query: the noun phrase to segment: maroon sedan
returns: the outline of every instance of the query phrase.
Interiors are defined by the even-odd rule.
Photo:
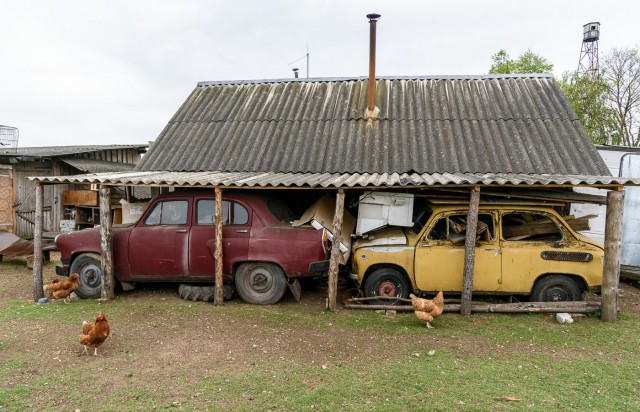
[[[238,191],[223,192],[223,271],[226,283],[235,283],[235,288],[242,299],[250,303],[269,304],[278,302],[286,292],[287,284],[301,277],[321,277],[328,271],[328,247],[324,231],[308,227],[292,227],[290,221],[294,219],[293,213],[279,198]],[[136,224],[113,226],[113,244],[115,277],[127,289],[137,282],[172,282],[198,284],[214,284],[215,219],[215,197],[213,191],[179,191],[160,195],[153,200]],[[80,273],[78,293],[81,297],[98,297],[100,293],[101,274],[100,261],[100,235],[98,227],[56,236],[56,244],[61,253],[62,267],[58,266],[55,271],[60,275]]]

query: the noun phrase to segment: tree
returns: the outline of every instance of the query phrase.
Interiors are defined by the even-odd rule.
[[[623,145],[636,146],[640,143],[640,52],[636,49],[614,49],[603,58],[603,78],[607,85],[607,103],[613,114],[612,128],[617,140]]]
[[[518,57],[516,60],[511,59],[508,54],[503,48],[499,52],[491,56],[493,63],[489,71],[490,74],[518,74],[541,73],[550,73],[553,69],[553,64],[543,57],[534,53],[529,49]]]
[[[581,75],[577,72],[565,72],[562,77],[558,82],[562,90],[578,117],[580,122],[583,126],[595,144],[620,144],[620,142],[612,132],[613,128],[613,113],[607,102],[607,94],[608,86],[600,73],[593,76],[585,75]]]

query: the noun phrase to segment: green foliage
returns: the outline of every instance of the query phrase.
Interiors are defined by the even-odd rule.
[[[581,123],[595,144],[621,144],[620,138],[612,133],[613,115],[613,111],[607,104],[607,92],[608,88],[607,83],[600,74],[594,76],[586,75],[581,75],[576,72],[565,72],[559,82],[561,88],[578,117]]]
[[[492,56],[493,63],[489,71],[490,74],[518,74],[541,73],[550,73],[553,69],[553,64],[543,57],[533,52],[529,49],[514,60],[510,58],[507,52],[503,48],[500,51]]]

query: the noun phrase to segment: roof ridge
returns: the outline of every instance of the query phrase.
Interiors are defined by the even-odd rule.
[[[377,76],[376,80],[483,80],[506,79],[541,78],[554,78],[553,73],[533,73],[529,74],[495,74],[473,75],[417,75],[413,76],[409,75],[393,76]],[[203,81],[197,82],[197,87],[224,85],[261,84],[274,83],[280,83],[297,82],[301,83],[310,82],[332,82],[361,81],[368,80],[368,76],[350,76],[345,77],[329,77],[295,78],[262,79]]]

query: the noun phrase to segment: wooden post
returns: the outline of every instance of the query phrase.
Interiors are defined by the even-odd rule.
[[[223,284],[223,222],[222,191],[220,187],[216,185],[215,189],[216,207],[215,211],[216,233],[216,240],[214,257],[215,259],[215,283],[214,304],[218,306],[223,304],[224,297]]]
[[[33,263],[33,297],[35,302],[44,297],[42,272],[43,270],[42,235],[43,223],[43,188],[40,182],[35,182],[35,201],[36,205],[35,215],[34,240]]]
[[[112,217],[111,216],[111,188],[100,184],[99,193],[100,219],[101,255],[101,299],[106,300],[114,298],[115,282],[113,259]]]
[[[617,320],[617,313],[618,307],[617,303],[618,295],[620,265],[621,249],[621,239],[623,218],[624,200],[624,193],[621,186],[618,189],[609,191],[607,195],[607,202],[605,231],[604,262],[601,297],[601,320],[608,322],[612,322]]]
[[[344,213],[344,201],[345,195],[343,189],[339,189],[337,195],[333,223],[333,239],[331,251],[330,262],[328,277],[328,295],[327,308],[334,312],[337,308],[337,290],[340,252],[340,244],[343,221]]]
[[[470,198],[469,209],[466,225],[465,252],[464,270],[463,275],[460,312],[463,316],[469,316],[471,313],[471,306],[473,283],[473,274],[474,268],[476,235],[477,231],[478,213],[480,194],[480,188],[476,186],[472,189]]]

